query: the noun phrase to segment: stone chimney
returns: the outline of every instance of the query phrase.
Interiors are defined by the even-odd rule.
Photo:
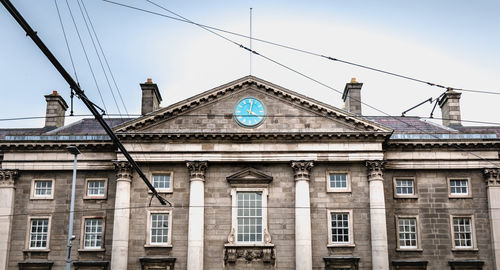
[[[64,116],[68,106],[63,98],[59,95],[57,91],[53,91],[53,94],[45,95],[46,103],[47,101],[45,127],[52,127],[56,128],[64,126],[65,117]]]
[[[141,84],[140,84],[142,91],[142,101],[141,114],[144,115],[152,112],[158,109],[160,104],[162,100],[157,84],[153,83],[151,78],[148,78],[146,82]]]
[[[461,126],[460,101],[459,103],[461,93],[454,91],[450,88],[445,92],[443,97],[439,101],[439,105],[442,111],[443,125],[449,127],[457,126]]]
[[[342,98],[345,103],[345,110],[352,113],[357,115],[361,115],[362,114],[361,107],[361,93],[360,93],[363,83],[361,83],[357,82],[355,78],[352,78],[350,83],[347,83],[344,90]]]

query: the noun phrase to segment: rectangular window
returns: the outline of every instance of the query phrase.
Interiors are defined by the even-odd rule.
[[[469,179],[449,179],[449,193],[451,197],[455,196],[460,197],[466,197],[470,195],[469,192]]]
[[[398,221],[398,229],[399,247],[402,249],[408,248],[409,249],[415,249],[418,247],[417,230],[417,219],[415,218],[410,218],[412,217],[406,218],[399,218]]]
[[[263,217],[262,212],[262,192],[237,192],[237,242],[262,242],[263,232],[262,221]]]
[[[474,247],[473,230],[473,222],[471,217],[452,217],[452,226],[453,234],[454,248],[468,248],[470,249]]]
[[[411,179],[396,179],[396,194],[399,195],[414,195],[414,181]]]
[[[152,245],[165,244],[169,244],[169,229],[170,225],[169,221],[170,215],[169,213],[150,213],[150,244]]]
[[[172,192],[172,173],[170,172],[168,173],[156,173],[152,175],[153,186],[160,192]]]
[[[350,176],[348,172],[328,171],[327,174],[327,192],[350,192],[351,190]]]
[[[32,186],[31,199],[52,199],[53,197],[54,181],[51,179],[42,179],[44,180],[39,179],[35,179],[32,183]]]
[[[103,230],[103,219],[101,218],[86,218],[84,224],[84,235],[83,239],[84,243],[83,248],[86,249],[98,249],[102,248]]]
[[[49,218],[33,218],[30,220],[29,241],[29,249],[47,249],[48,245],[49,225]]]
[[[340,211],[334,210],[336,211],[328,211],[328,219],[329,225],[328,223],[329,233],[329,246],[349,246],[354,244],[352,233],[352,210],[338,210]]]

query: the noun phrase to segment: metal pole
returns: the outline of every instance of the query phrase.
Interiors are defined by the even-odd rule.
[[[73,239],[73,231],[74,215],[75,193],[76,182],[77,164],[77,157],[80,152],[79,151],[76,147],[77,146],[71,146],[67,148],[70,152],[70,153],[74,154],[74,161],[72,181],[71,198],[70,206],[69,225],[68,235],[67,248],[66,266],[66,270],[70,270],[71,268],[71,250],[72,246],[71,242]]]

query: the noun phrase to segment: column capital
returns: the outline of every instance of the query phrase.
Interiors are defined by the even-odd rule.
[[[296,181],[302,180],[309,181],[310,179],[310,171],[314,165],[312,161],[292,161],[291,164],[292,169],[293,167],[294,172],[294,176]]]
[[[380,160],[373,160],[371,161],[366,161],[365,165],[368,169],[368,181],[379,180],[383,181],[383,173],[385,162],[386,161]]]
[[[123,180],[127,181],[131,181],[132,179],[132,174],[133,170],[132,169],[132,165],[127,161],[114,161],[115,171],[117,179],[117,181]]]
[[[483,175],[488,186],[489,187],[494,187],[492,186],[499,187],[500,187],[500,169],[496,168],[485,168],[483,171]]]
[[[14,187],[14,183],[16,179],[17,179],[19,174],[18,170],[2,169],[0,169],[0,188],[3,187]]]
[[[205,161],[187,161],[186,164],[188,169],[190,173],[190,181],[205,181],[205,174],[208,167],[208,163]]]

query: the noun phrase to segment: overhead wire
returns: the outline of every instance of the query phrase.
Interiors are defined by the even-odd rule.
[[[128,8],[155,15],[178,21],[195,25],[204,28],[240,37],[245,38],[275,46],[306,54],[323,58],[332,61],[338,62],[381,73],[405,79],[435,87],[441,88],[446,90],[451,89],[459,91],[468,92],[488,94],[500,95],[500,91],[494,91],[478,90],[459,88],[445,86],[445,85],[416,78],[380,69],[334,57],[328,56],[288,45],[283,44],[249,36],[247,35],[199,23],[186,19],[180,16],[178,18],[164,14],[133,6],[108,0],[102,0],[102,1]],[[157,4],[152,2],[153,1],[145,0],[157,6]],[[175,13],[168,11],[173,14]]]
[[[111,78],[117,91],[123,107],[127,115],[129,115],[129,113],[127,107],[124,102],[121,92],[120,88],[119,88],[111,68],[109,62],[103,49],[96,31],[86,7],[84,1],[82,0],[81,2],[90,24],[92,30],[96,39],[98,46],[99,47],[105,63],[106,65]]]
[[[118,111],[118,112],[121,116],[121,111],[116,100],[114,92],[112,88],[105,69],[103,64],[101,58],[94,40],[94,38],[87,22],[87,19],[80,4],[80,0],[75,1],[77,2],[79,9],[84,21],[87,30],[97,57],[104,76],[110,91],[116,107]]]
[[[74,62],[71,51],[68,41],[66,33],[63,22],[61,17],[60,10],[57,3],[57,0],[54,0],[55,5],[57,12],[61,28],[64,36],[65,42],[70,58],[71,63],[75,76],[77,83],[79,83],[79,81],[76,68],[74,64]]]
[[[78,37],[85,56],[88,65],[95,84],[99,94],[102,103],[106,112],[108,111],[101,92],[91,64],[82,39],[75,20],[70,6],[68,0],[66,0],[66,3],[70,14]]]

